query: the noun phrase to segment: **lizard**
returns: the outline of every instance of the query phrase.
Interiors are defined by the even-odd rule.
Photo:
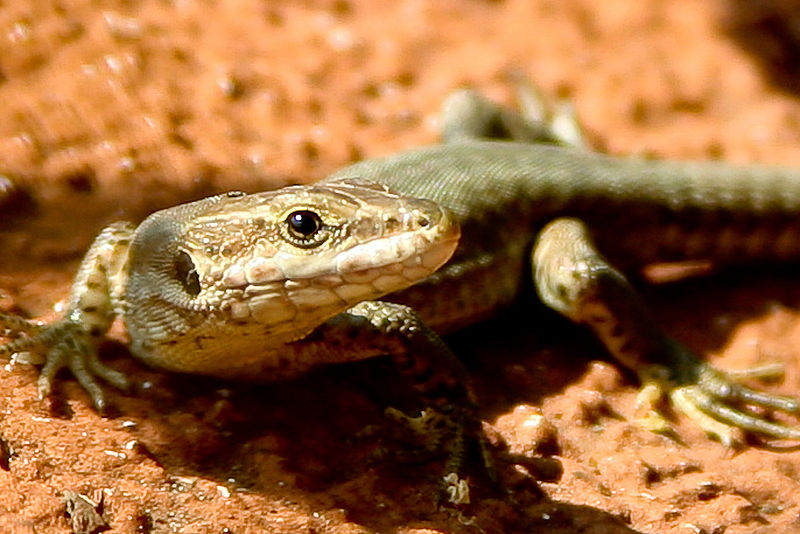
[[[127,326],[131,354],[154,368],[235,379],[279,379],[300,375],[315,366],[389,355],[432,409],[422,424],[445,421],[446,474],[460,476],[468,449],[477,444],[488,472],[492,465],[465,369],[440,336],[495,315],[517,298],[530,276],[542,302],[577,323],[587,325],[619,362],[639,375],[644,386],[641,401],[648,406],[665,393],[675,407],[729,447],[738,445],[742,430],[780,439],[800,440],[800,428],[773,422],[748,410],[753,407],[799,414],[800,402],[790,397],[764,393],[740,384],[733,373],[717,369],[662,332],[625,275],[651,263],[702,258],[724,265],[800,260],[800,171],[760,166],[736,167],[710,162],[678,162],[613,157],[586,150],[576,124],[560,115],[543,120],[531,90],[519,91],[528,107],[520,113],[499,106],[466,88],[446,99],[442,113],[442,143],[352,164],[315,183],[252,194],[232,192],[155,212],[138,225],[116,222],[100,232],[78,269],[64,318],[43,326],[13,315],[0,314],[0,327],[13,339],[0,347],[0,355],[34,351],[46,353],[37,388],[42,398],[50,394],[56,372],[67,366],[101,412],[107,403],[98,378],[125,390],[128,378],[99,361],[96,347],[117,317]],[[662,430],[662,418],[649,419],[654,430]]]

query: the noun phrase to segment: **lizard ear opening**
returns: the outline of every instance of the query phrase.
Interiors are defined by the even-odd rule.
[[[192,259],[187,252],[178,250],[174,263],[176,277],[186,292],[193,297],[198,295],[201,290],[199,277]]]

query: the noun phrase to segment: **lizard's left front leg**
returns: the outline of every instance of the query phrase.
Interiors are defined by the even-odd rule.
[[[462,364],[434,331],[426,325],[412,308],[398,304],[380,301],[367,301],[358,304],[329,320],[304,339],[296,342],[299,351],[326,352],[345,350],[350,354],[386,354],[391,356],[399,371],[410,379],[414,388],[428,407],[420,417],[412,418],[402,415],[396,410],[390,410],[389,415],[402,420],[414,433],[423,434],[426,448],[446,455],[445,473],[440,482],[441,497],[453,504],[463,504],[469,502],[468,488],[462,476],[471,447],[475,446],[482,460],[484,473],[492,484],[497,483],[485,437],[477,411],[477,403],[468,383],[468,377]]]
[[[760,392],[736,383],[733,379],[735,373],[727,373],[700,360],[689,350],[667,336],[658,328],[629,282],[596,249],[584,224],[577,220],[564,218],[553,221],[539,234],[533,255],[534,278],[537,290],[544,303],[576,322],[588,324],[614,357],[638,374],[644,385],[640,399],[652,403],[661,391],[666,391],[674,407],[688,416],[705,430],[730,447],[740,440],[739,429],[779,439],[800,439],[800,429],[774,423],[738,407],[750,406],[773,409],[795,414],[800,413],[800,402],[792,398]],[[666,424],[651,412],[648,420],[651,428]]]

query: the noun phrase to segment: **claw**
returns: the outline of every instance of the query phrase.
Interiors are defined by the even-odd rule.
[[[394,408],[388,408],[385,413],[389,417],[402,426],[403,438],[419,448],[415,451],[403,453],[401,459],[405,461],[411,461],[429,457],[432,454],[446,454],[444,475],[439,481],[438,498],[441,504],[455,505],[468,504],[470,487],[467,479],[461,477],[471,447],[477,447],[482,463],[482,474],[495,489],[500,489],[500,484],[483,434],[478,432],[469,423],[471,418],[465,414],[445,414],[433,408],[425,409],[418,417],[411,417]]]
[[[70,355],[67,366],[83,388],[89,395],[92,400],[94,406],[98,412],[103,413],[106,405],[104,394],[102,389],[86,366],[87,353],[82,350],[79,352],[75,352]],[[85,350],[85,347],[80,348]]]
[[[774,376],[777,369],[775,364],[768,366],[762,366],[757,368],[739,371],[733,373],[729,372],[718,371],[706,365],[702,371],[699,383],[707,393],[721,399],[745,402],[756,406],[783,411],[789,413],[800,413],[800,402],[796,399],[791,397],[764,393],[733,382],[738,377],[764,376],[764,373],[769,372],[770,376]]]
[[[673,426],[655,407],[659,399],[661,399],[664,393],[660,383],[655,381],[648,381],[642,387],[637,395],[635,419],[637,423],[651,432],[663,434],[675,432]]]
[[[735,448],[743,442],[743,438],[742,431],[737,428],[716,420],[701,409],[695,402],[696,398],[691,391],[698,389],[694,386],[685,386],[673,389],[670,393],[669,397],[675,409],[683,413],[699,426],[707,433],[717,438],[726,448]]]
[[[797,399],[786,396],[768,394],[739,385],[734,385],[732,389],[731,399],[740,400],[753,405],[766,408],[778,410],[788,413],[796,413],[800,412],[800,403]]]
[[[19,317],[4,314],[0,314],[0,327],[5,330],[13,334],[24,334],[28,337],[19,338],[4,344],[0,345],[0,355],[9,355],[25,351],[33,350],[44,344],[42,337],[42,326],[31,322]]]
[[[581,149],[589,149],[580,122],[577,117],[574,106],[571,101],[565,99],[552,102],[547,99],[541,89],[524,76],[512,75],[512,79],[521,111],[521,115],[531,124],[540,124],[554,141],[561,145]]]
[[[87,359],[88,370],[90,375],[99,377],[109,384],[118,389],[126,392],[130,390],[131,384],[127,377],[122,373],[103,364],[99,359],[96,352],[92,352]]]
[[[672,396],[681,391],[681,408],[688,415],[684,402],[690,403],[699,410],[711,416],[720,423],[729,427],[736,427],[743,430],[779,439],[800,439],[800,429],[790,427],[782,424],[774,423],[760,417],[749,414],[731,407],[696,387],[685,387],[674,391]]]
[[[760,434],[771,438],[800,440],[800,429],[772,422],[762,417],[737,409],[733,404],[740,404],[776,410],[791,414],[800,412],[800,402],[794,398],[764,393],[732,382],[729,374],[717,370],[706,364],[697,364],[702,366],[695,384],[676,387],[669,395],[675,407],[687,415],[708,432],[717,437],[725,444],[731,446],[742,440],[739,436],[734,435],[734,429]],[[747,373],[735,373],[741,375]]]
[[[746,379],[774,379],[784,377],[784,367],[782,363],[775,362],[737,370],[725,370],[724,373],[728,378],[737,382]]]
[[[730,372],[722,371],[700,361],[682,347],[673,344],[678,365],[671,367],[678,370],[678,376],[671,375],[668,368],[660,366],[650,366],[640,375],[645,385],[640,392],[637,401],[637,420],[646,428],[655,432],[663,432],[670,429],[669,425],[653,406],[663,392],[667,392],[674,408],[687,416],[709,434],[715,437],[728,447],[735,447],[743,442],[743,431],[777,439],[800,440],[800,428],[777,423],[739,408],[752,407],[779,411],[790,414],[800,414],[800,401],[791,397],[766,393],[736,383],[734,379],[739,377],[768,376],[773,377],[781,370],[780,366],[773,364],[746,370]]]
[[[47,325],[39,325],[17,317],[0,314],[0,326],[25,334],[27,337],[20,338],[0,346],[0,354],[15,354],[23,351],[42,350],[46,352],[46,357],[37,382],[39,400],[47,398],[52,393],[52,385],[57,374],[63,368],[67,366],[90,397],[95,408],[102,413],[107,405],[102,388],[94,378],[98,377],[123,391],[129,388],[129,381],[121,373],[106,366],[99,361],[96,345],[91,335],[81,328],[79,324],[67,319]]]
[[[8,331],[12,333],[22,333],[30,336],[32,334],[41,331],[42,325],[37,324],[17,316],[4,314],[0,314],[0,329]],[[1,349],[11,343],[0,346]]]

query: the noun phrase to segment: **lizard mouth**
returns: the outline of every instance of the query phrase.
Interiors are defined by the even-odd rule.
[[[360,245],[341,254],[337,259],[336,272],[345,284],[371,284],[383,294],[405,288],[425,278],[437,270],[448,261],[456,249],[460,235],[458,227],[447,228],[446,234],[437,235],[434,239],[419,234],[411,236],[401,235]],[[378,261],[382,254],[386,256],[386,261]]]
[[[380,237],[366,241],[341,252],[336,256],[334,272],[344,276],[355,275],[373,270],[381,270],[396,265],[410,269],[410,273],[416,269],[427,271],[426,276],[439,268],[452,256],[460,237],[460,228],[450,214],[442,208],[430,202],[418,200],[427,204],[426,216],[423,223],[417,223],[417,228],[394,235]],[[412,274],[409,279],[418,280],[421,276]]]

